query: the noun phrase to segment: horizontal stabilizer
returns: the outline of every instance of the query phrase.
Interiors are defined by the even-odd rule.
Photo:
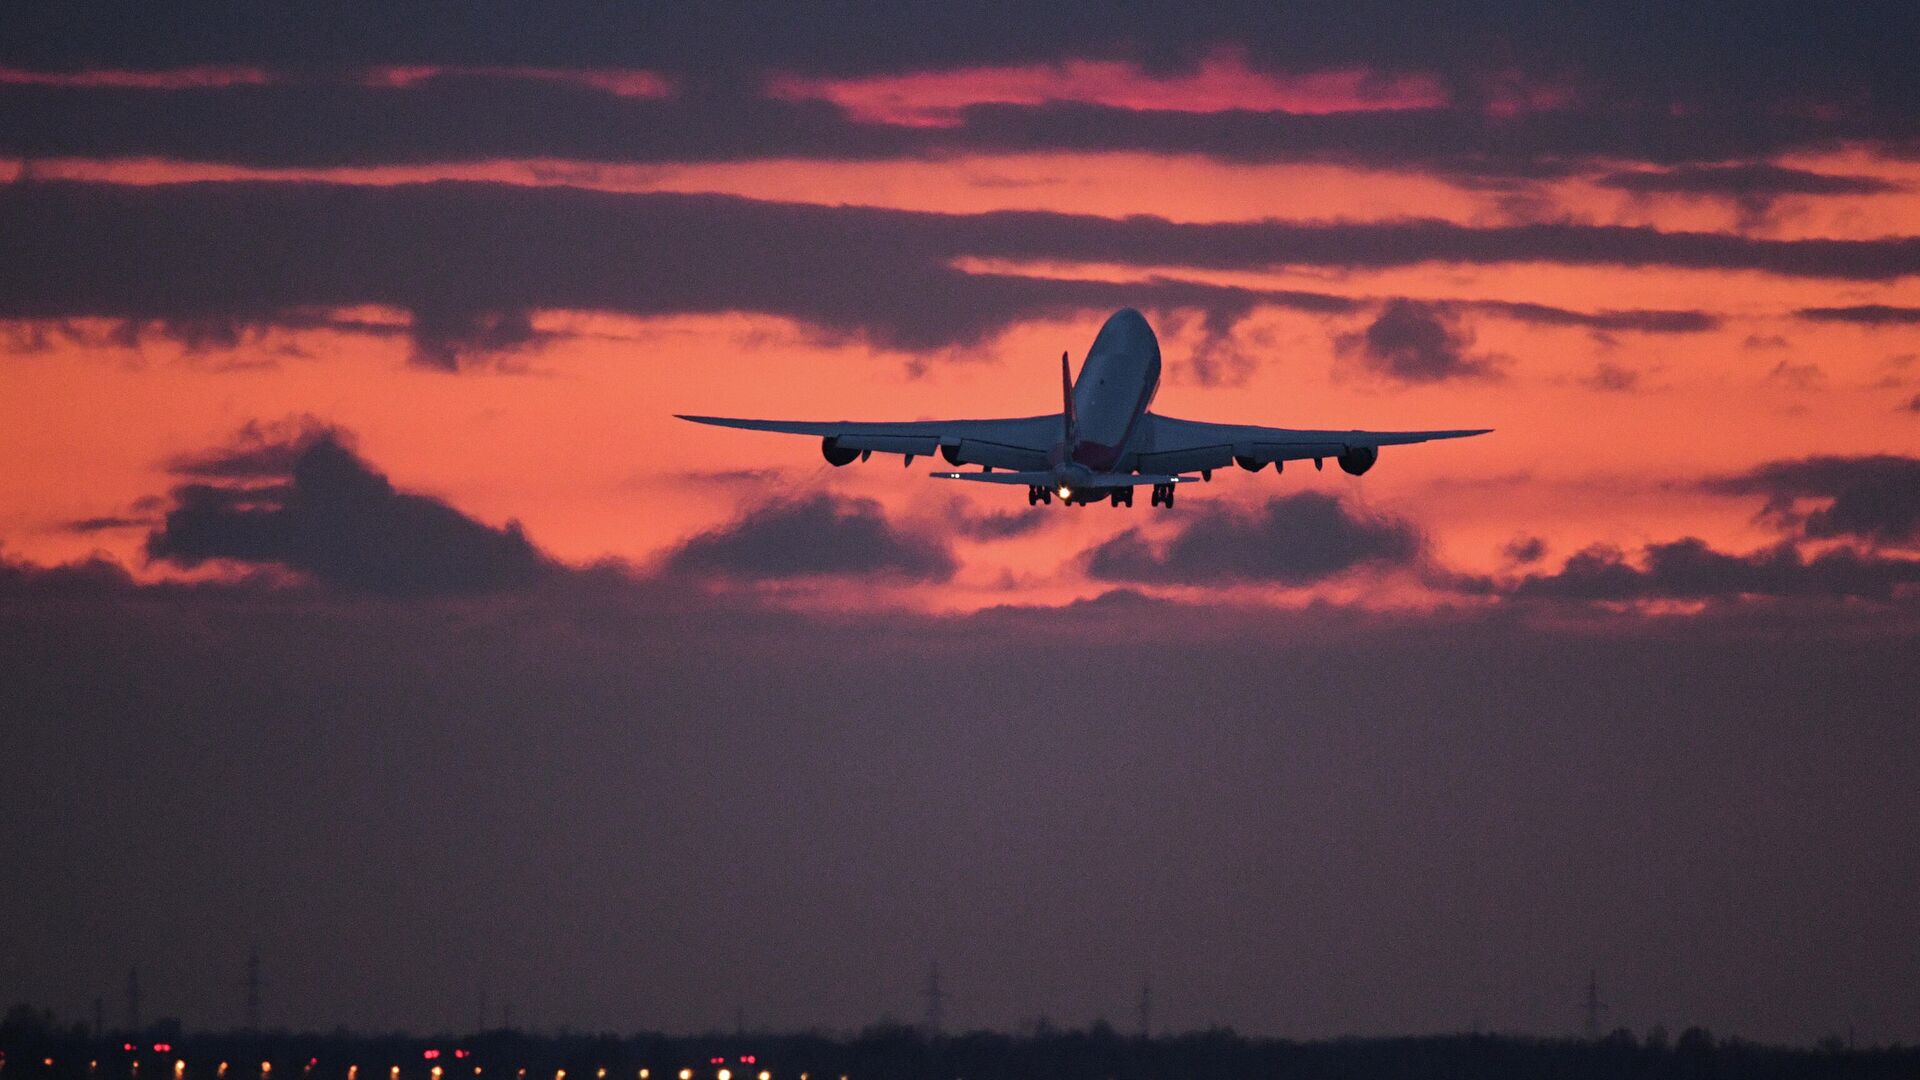
[[[1051,471],[1026,471],[1022,472],[938,472],[929,474],[936,478],[1013,485],[1055,487],[1060,479]],[[1078,479],[1075,487],[1087,490],[1095,490],[1165,484],[1177,484],[1197,482],[1200,477],[1168,475],[1106,473]]]

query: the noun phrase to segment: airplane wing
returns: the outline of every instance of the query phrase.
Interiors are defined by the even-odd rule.
[[[1058,413],[1022,418],[907,421],[903,422],[805,421],[769,420],[680,415],[680,419],[703,424],[749,430],[812,436],[823,439],[823,451],[831,463],[844,464],[860,455],[874,452],[897,453],[910,457],[942,453],[951,464],[976,464],[1016,470],[1045,470],[1048,466],[1048,454],[1061,440],[1064,428]]]
[[[1237,457],[1263,463],[1267,462],[1335,457],[1348,450],[1467,437],[1487,433],[1493,429],[1384,432],[1353,430],[1309,430],[1212,423],[1177,419],[1150,413],[1145,418],[1149,426],[1138,457],[1140,469],[1174,473],[1225,467]]]

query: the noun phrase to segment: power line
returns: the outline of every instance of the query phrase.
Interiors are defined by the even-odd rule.
[[[943,1021],[943,1006],[946,995],[941,987],[939,969],[936,961],[931,964],[925,989],[923,993],[926,1003],[926,1010],[924,1026],[925,1032],[929,1037],[936,1036],[941,1033]]]
[[[246,967],[244,1018],[245,1029],[252,1033],[258,1033],[261,1029],[261,995],[260,962],[257,946],[250,949]]]

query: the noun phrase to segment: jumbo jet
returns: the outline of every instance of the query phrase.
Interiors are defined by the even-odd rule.
[[[1163,371],[1158,339],[1144,317],[1134,309],[1122,309],[1104,321],[1075,380],[1064,352],[1061,359],[1063,406],[1062,413],[1007,419],[930,420],[899,422],[811,422],[680,415],[679,419],[724,427],[819,437],[828,463],[843,467],[877,452],[904,454],[906,464],[937,452],[951,465],[979,465],[980,471],[931,473],[936,478],[1027,487],[1028,504],[1088,504],[1105,501],[1114,506],[1132,506],[1134,487],[1151,485],[1153,506],[1172,507],[1177,486],[1211,478],[1212,470],[1234,464],[1256,473],[1271,463],[1277,473],[1286,461],[1312,459],[1317,470],[1332,457],[1347,474],[1362,475],[1375,465],[1381,447],[1479,435],[1492,429],[1395,432],[1304,430],[1179,420],[1149,411]]]

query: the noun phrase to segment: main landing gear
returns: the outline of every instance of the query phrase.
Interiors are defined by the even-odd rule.
[[[1151,506],[1164,506],[1170,508],[1174,505],[1174,484],[1154,484],[1151,499]]]
[[[1115,507],[1125,506],[1131,507],[1133,503],[1133,488],[1117,488],[1112,490],[1110,495],[1111,505]]]
[[[1053,493],[1050,488],[1039,485],[1029,485],[1029,506],[1046,503],[1051,505]]]

